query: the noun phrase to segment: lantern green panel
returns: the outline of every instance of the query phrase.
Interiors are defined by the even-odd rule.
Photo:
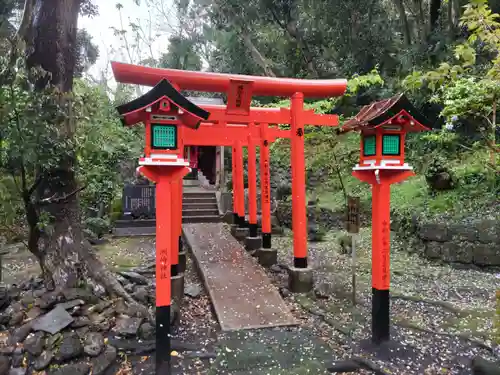
[[[151,124],[151,131],[152,141],[151,143],[152,149],[177,149],[177,126],[175,125]]]
[[[363,155],[366,156],[375,156],[376,154],[376,137],[375,135],[371,135],[369,136],[364,136],[363,139]]]
[[[393,135],[383,135],[382,144],[382,154],[384,155],[388,155],[395,156],[400,155],[400,135],[396,135],[392,134]]]

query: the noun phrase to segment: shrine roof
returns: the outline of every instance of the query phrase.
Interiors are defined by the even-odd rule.
[[[407,116],[411,117],[406,123],[413,121],[414,126],[405,126],[406,130],[410,132],[429,130],[430,121],[418,111],[403,93],[401,93],[390,98],[374,102],[369,105],[363,106],[358,114],[344,123],[340,131],[342,133],[365,129],[372,129],[385,124],[399,115]]]
[[[139,97],[127,103],[116,107],[118,112],[122,118],[128,115],[145,109],[164,98],[168,99],[177,106],[187,112],[199,118],[200,119],[207,120],[210,114],[183,95],[166,79],[163,79],[146,93]]]

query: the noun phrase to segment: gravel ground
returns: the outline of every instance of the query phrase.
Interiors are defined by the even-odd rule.
[[[310,262],[315,269],[316,287],[315,294],[296,296],[292,295],[286,290],[287,274],[283,268],[275,266],[268,272],[276,286],[280,288],[286,302],[303,327],[332,349],[332,363],[355,356],[368,358],[387,374],[470,374],[469,366],[471,357],[479,354],[488,359],[498,358],[498,349],[494,346],[495,291],[500,288],[500,275],[472,269],[459,269],[430,262],[402,250],[403,245],[393,238],[391,256],[391,279],[393,336],[403,349],[403,354],[389,356],[375,353],[363,343],[370,335],[371,288],[370,283],[370,231],[362,228],[357,247],[357,305],[353,308],[351,300],[351,256],[341,254],[337,238],[341,233],[329,233],[323,242],[309,244]],[[219,328],[214,316],[209,299],[202,287],[194,298],[186,296],[183,307],[181,325],[174,334],[173,374],[208,374],[214,359]],[[131,238],[114,240],[98,247],[98,253],[113,269],[124,269],[149,263],[154,259],[154,238]],[[19,250],[6,257],[3,267],[5,280],[20,280],[38,272],[36,264],[26,251]],[[280,249],[279,264],[289,264],[293,258],[291,235],[273,238],[273,246]],[[154,357],[130,358],[130,373],[137,374],[153,373]],[[192,263],[188,261],[185,286],[191,290],[201,285]]]
[[[381,368],[393,374],[469,374],[470,359],[477,354],[490,359],[498,358],[498,349],[495,345],[494,321],[496,304],[495,293],[500,287],[500,275],[472,269],[459,269],[430,262],[415,255],[411,255],[401,249],[403,245],[393,238],[391,253],[391,301],[392,336],[404,347],[405,355],[387,359],[380,354],[376,355],[361,344],[370,337],[371,303],[370,231],[363,228],[359,236],[356,254],[357,262],[357,306],[352,306],[351,256],[341,254],[337,238],[342,233],[330,233],[323,242],[309,244],[311,266],[315,268],[316,293],[306,296],[287,296],[286,300],[308,312],[309,320],[304,323],[315,325],[317,321],[325,322],[333,329],[328,339],[332,348],[339,347],[339,357],[347,358],[353,355],[360,355],[370,358]],[[273,237],[273,247],[280,249],[279,262],[290,265],[293,257],[291,236]],[[271,274],[277,286],[285,287],[287,274],[275,266]]]

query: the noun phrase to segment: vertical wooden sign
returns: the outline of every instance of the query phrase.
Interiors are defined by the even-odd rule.
[[[347,231],[352,234],[359,234],[360,220],[359,214],[360,204],[360,197],[354,197],[348,196],[347,219]]]

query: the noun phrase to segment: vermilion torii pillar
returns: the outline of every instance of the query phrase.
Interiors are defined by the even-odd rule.
[[[259,249],[262,244],[262,239],[258,235],[257,210],[257,182],[256,147],[251,135],[248,138],[248,195],[249,217],[249,233],[245,240],[245,249],[252,252]],[[252,123],[248,125],[253,128],[255,124]]]
[[[236,206],[233,209],[236,214],[235,217],[237,218],[236,222],[233,222],[232,233],[236,238],[243,239],[245,238],[248,232],[248,228],[246,227],[245,210],[245,204],[243,162],[243,150],[241,142],[237,141],[233,147],[233,187],[233,191],[234,201]]]
[[[271,140],[268,135],[268,128],[267,124],[262,124],[261,129],[260,156],[260,178],[261,200],[261,207],[262,217],[261,221],[262,229],[262,247],[258,253],[259,263],[265,266],[270,266],[277,263],[277,252],[272,250],[272,239],[271,206],[270,170],[270,152],[269,148]]]
[[[292,182],[293,190],[292,198],[294,238],[294,266],[290,270],[290,289],[295,292],[308,292],[312,287],[312,269],[308,266],[307,255],[307,223],[304,176],[304,125],[338,126],[338,116],[315,114],[313,110],[306,111],[303,107],[303,98],[321,98],[339,96],[344,94],[347,84],[347,80],[311,80],[235,75],[153,68],[113,62],[112,67],[117,82],[153,86],[166,79],[181,90],[189,90],[227,93],[227,106],[201,106],[210,112],[208,128],[221,130],[219,139],[222,143],[217,142],[210,131],[204,134],[205,140],[200,138],[201,133],[188,136],[186,131],[184,141],[186,145],[201,145],[210,140],[210,145],[234,145],[234,141],[246,142],[247,136],[256,132],[248,127],[249,123],[284,124],[291,124],[292,128],[289,134],[292,141],[291,169],[297,181]],[[258,109],[250,107],[252,96],[279,96],[292,97],[292,109],[279,109],[275,111],[268,109]],[[240,199],[243,206],[243,212],[238,212],[238,216],[244,216],[244,199]],[[243,124],[248,126],[231,126],[234,124]],[[203,128],[203,121],[196,133]],[[255,138],[260,142],[258,133]]]

